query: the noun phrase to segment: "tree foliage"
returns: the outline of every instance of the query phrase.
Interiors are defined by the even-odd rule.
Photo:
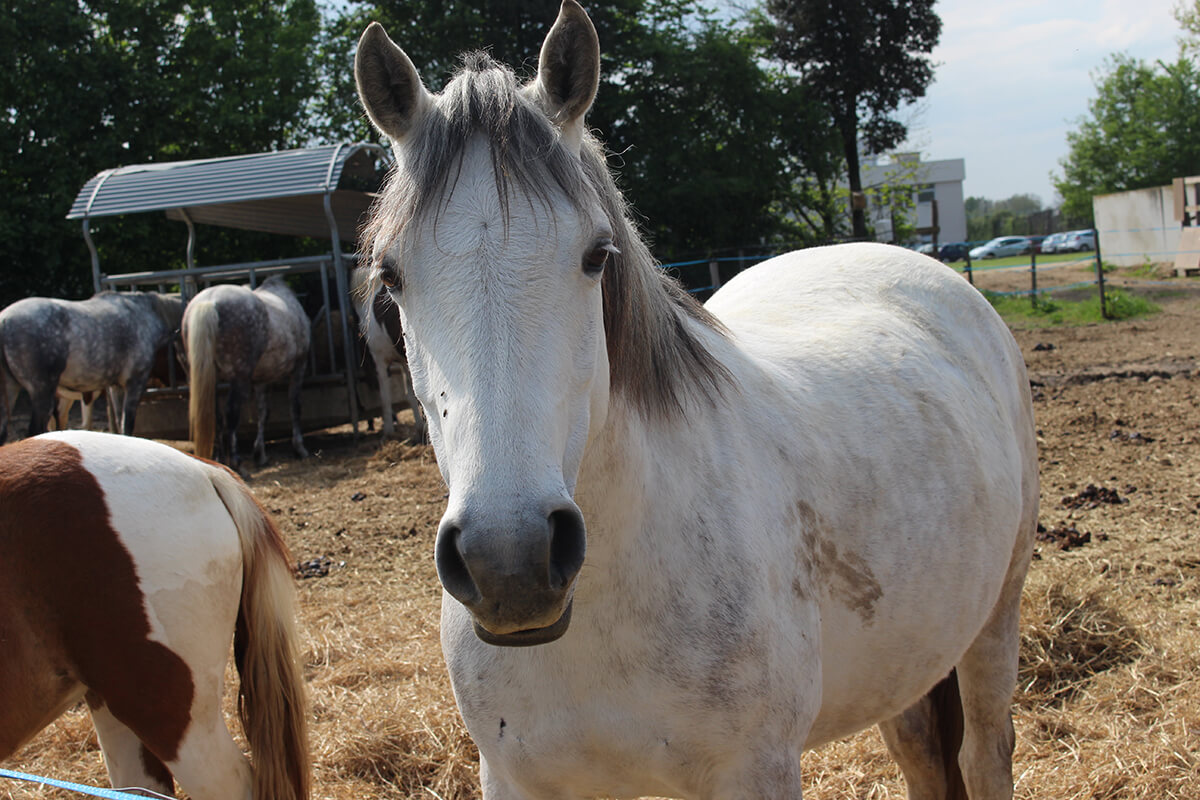
[[[795,237],[830,237],[836,217],[813,176],[833,173],[831,128],[794,78],[763,66],[766,40],[714,19],[697,0],[618,0],[589,8],[601,42],[601,87],[588,121],[615,155],[611,159],[626,193],[643,218],[660,260],[713,252],[715,248]],[[360,111],[349,71],[355,41],[369,20],[379,20],[414,61],[431,91],[443,87],[457,65],[460,52],[485,46],[496,59],[513,66],[521,77],[532,77],[541,43],[558,10],[558,0],[403,0],[379,0],[351,5],[335,22],[323,46],[328,92],[321,114],[331,137],[374,137]]]
[[[0,157],[0,243],[11,265],[0,273],[0,302],[26,295],[85,296],[91,292],[90,258],[76,223],[64,220],[76,193],[91,176],[104,169],[125,164],[218,156],[294,146],[306,137],[308,102],[317,87],[310,53],[321,23],[315,0],[264,0],[251,4],[230,0],[196,4],[175,0],[11,0],[0,20]],[[183,261],[186,232],[179,224],[142,215],[95,222],[103,269],[119,272],[169,267]],[[222,230],[200,235],[201,254],[216,263],[236,257],[262,238]]]
[[[0,240],[11,265],[0,273],[0,304],[28,294],[80,297],[91,292],[90,257],[77,224],[64,219],[77,192],[92,175],[110,167],[272,150],[326,141],[373,138],[354,91],[351,62],[357,38],[369,19],[379,19],[422,69],[431,90],[443,86],[464,50],[483,47],[527,77],[533,74],[542,40],[557,11],[559,0],[350,0],[321,13],[315,0],[209,0],[10,0],[0,26]],[[762,30],[718,20],[700,0],[618,0],[590,8],[602,41],[603,82],[589,122],[609,145],[624,189],[642,216],[661,260],[711,254],[720,248],[833,238],[839,231],[839,144],[825,108],[798,76],[770,67]],[[160,216],[143,214],[94,220],[91,225],[105,272],[126,272],[182,266],[187,229]],[[314,251],[318,243],[204,226],[199,230],[197,260],[201,265],[280,257]]]
[[[1069,151],[1060,163],[1062,174],[1053,176],[1054,183],[1064,202],[1063,209],[1068,215],[1092,219],[1092,196],[1169,184],[1173,178],[1196,174],[1200,169],[1200,69],[1194,61],[1184,55],[1172,63],[1159,62],[1153,65],[1120,53],[1109,58],[1096,81],[1097,96],[1089,103],[1089,114],[1078,121],[1078,128],[1067,135]]]
[[[1182,35],[1178,38],[1182,55],[1193,56],[1200,54],[1200,0],[1180,0],[1179,4],[1174,9],[1174,16],[1181,29]]]
[[[840,135],[851,191],[860,193],[859,147],[869,154],[879,154],[895,147],[907,136],[907,128],[893,116],[899,106],[922,97],[933,79],[934,64],[927,56],[938,43],[942,23],[933,8],[935,0],[765,0],[774,56],[799,71],[804,83],[827,108]],[[865,215],[861,209],[853,209],[853,235],[866,237]]]

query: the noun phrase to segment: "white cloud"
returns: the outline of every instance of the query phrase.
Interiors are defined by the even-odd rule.
[[[1048,203],[1053,197],[1049,174],[1067,152],[1066,135],[1094,95],[1093,75],[1113,52],[1128,52],[1137,58],[1169,60],[1175,58],[1177,27],[1171,12],[1176,0],[1057,0],[1017,0],[1001,3],[974,0],[943,0],[935,7],[943,22],[941,42],[932,57],[940,65],[912,131],[911,142],[932,158],[966,158],[966,194],[998,199],[1018,193],[1035,193]]]

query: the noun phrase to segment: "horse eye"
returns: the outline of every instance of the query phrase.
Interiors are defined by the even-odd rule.
[[[585,273],[592,275],[597,275],[602,272],[608,261],[610,254],[619,254],[619,250],[614,245],[611,240],[606,239],[598,242],[584,257],[582,266]]]
[[[380,266],[380,279],[384,286],[390,289],[397,289],[401,283],[401,279],[394,263],[390,260],[384,260]]]

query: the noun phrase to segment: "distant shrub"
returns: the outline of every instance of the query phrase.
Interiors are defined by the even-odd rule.
[[[1035,304],[1027,295],[1007,295],[984,291],[984,295],[1002,317],[1011,324],[1026,326],[1078,325],[1107,321],[1101,312],[1099,292],[1081,300],[1067,300],[1044,294],[1039,295]],[[1106,290],[1106,304],[1108,312],[1108,321],[1127,319],[1156,313],[1161,309],[1146,298],[1128,293],[1120,289],[1110,288]]]

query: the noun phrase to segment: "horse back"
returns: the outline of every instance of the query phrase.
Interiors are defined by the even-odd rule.
[[[70,317],[66,302],[48,298],[33,297],[20,300],[0,311],[0,354],[14,377],[25,387],[36,381],[46,379],[56,381],[59,374],[65,369],[69,352],[69,339],[61,333],[69,329]]]
[[[290,376],[307,356],[311,345],[311,324],[296,296],[281,278],[272,278],[254,291],[266,310],[268,322],[266,345],[260,361],[255,370],[255,381],[271,381]]]

